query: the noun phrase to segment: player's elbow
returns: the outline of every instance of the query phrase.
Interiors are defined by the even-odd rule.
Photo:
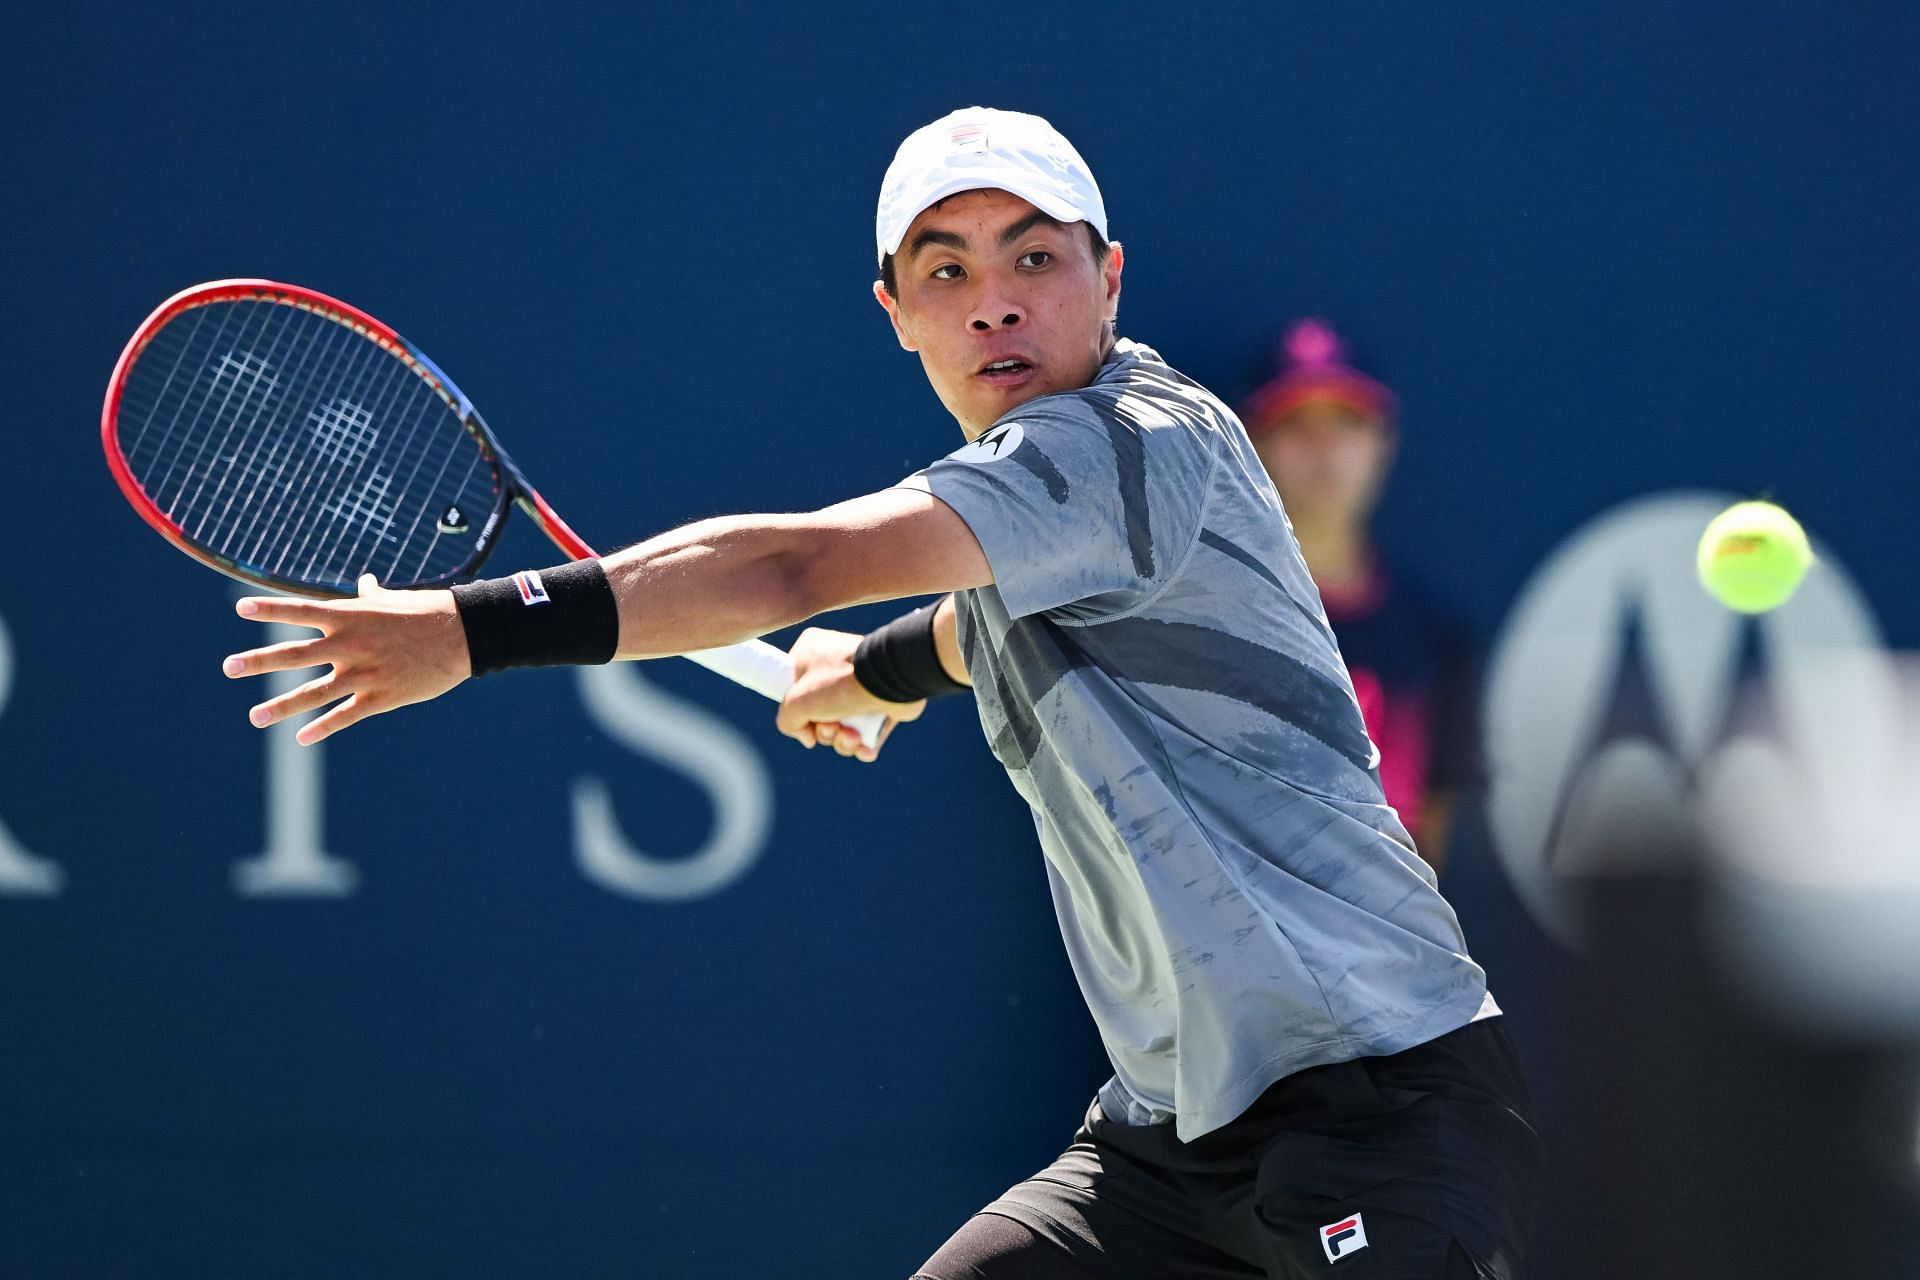
[[[795,608],[810,616],[861,604],[981,586],[992,582],[992,573],[977,539],[958,514],[930,494],[897,486],[803,515],[779,518],[780,550]]]
[[[796,612],[794,620],[809,618],[862,602],[856,583],[841,560],[840,549],[816,539],[799,549],[782,564],[782,591]]]

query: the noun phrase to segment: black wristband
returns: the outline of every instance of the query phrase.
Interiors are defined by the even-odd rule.
[[[616,597],[599,561],[586,559],[542,571],[524,571],[507,578],[484,580],[452,588],[467,643],[473,676],[519,667],[604,664],[614,658],[619,638],[619,617]]]
[[[941,665],[934,637],[935,604],[900,617],[863,637],[853,657],[854,677],[869,692],[884,701],[906,703],[970,691],[968,686],[954,681]]]

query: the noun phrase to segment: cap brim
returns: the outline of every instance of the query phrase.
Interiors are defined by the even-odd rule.
[[[1065,224],[1088,221],[1087,215],[1056,193],[1036,188],[1024,190],[1003,173],[991,175],[956,172],[923,197],[923,202],[906,217],[881,251],[880,259],[897,253],[914,220],[928,209],[950,197],[972,190],[1003,190],[1025,200],[1056,221]]]

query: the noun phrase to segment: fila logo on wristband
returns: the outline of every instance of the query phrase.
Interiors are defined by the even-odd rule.
[[[513,581],[520,595],[523,606],[549,603],[550,598],[538,572],[529,570],[519,572],[513,575]]]
[[[1357,1214],[1321,1228],[1319,1234],[1323,1249],[1330,1263],[1341,1261],[1353,1253],[1366,1248],[1368,1244],[1362,1216]]]

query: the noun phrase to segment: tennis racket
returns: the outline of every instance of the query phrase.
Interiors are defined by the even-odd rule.
[[[103,405],[102,435],[107,461],[119,488],[143,519],[177,548],[223,574],[269,589],[316,597],[351,597],[367,572],[388,588],[442,587],[470,578],[489,555],[511,507],[518,504],[563,552],[575,559],[596,555],[525,479],[469,400],[431,360],[386,325],[349,304],[305,288],[251,278],[198,284],[169,298],[139,327],[118,359]],[[684,656],[768,698],[781,699],[793,681],[789,655],[760,640]],[[851,723],[864,743],[875,743],[885,717],[871,714]]]

